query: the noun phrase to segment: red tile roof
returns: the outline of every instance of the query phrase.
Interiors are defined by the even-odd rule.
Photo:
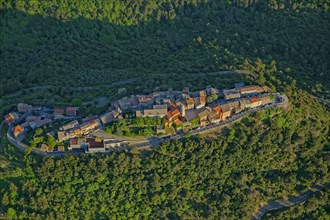
[[[214,111],[218,113],[221,112],[221,107],[219,106],[217,106],[213,108]]]
[[[11,124],[14,120],[14,119],[11,114],[9,114],[5,116],[5,119],[8,124]]]
[[[180,114],[180,111],[177,109],[174,110],[170,113],[174,116],[176,116]]]
[[[251,86],[247,86],[240,88],[240,91],[243,92],[258,91],[259,91],[259,92],[264,90],[263,87],[254,85],[249,85]]]
[[[65,111],[62,109],[54,109],[54,114],[64,114]]]
[[[13,128],[13,132],[15,136],[19,135],[23,130],[24,132],[24,128],[20,125],[18,125]]]
[[[205,104],[206,102],[206,96],[200,96],[200,102]]]
[[[78,144],[78,139],[71,139],[70,141],[70,145],[73,145]]]
[[[193,105],[195,103],[193,98],[186,98],[186,101],[187,105]]]
[[[260,101],[260,98],[256,97],[251,97],[250,100],[252,103],[259,101]]]
[[[183,123],[180,119],[176,118],[174,121],[174,124],[177,125],[177,126],[182,124]]]
[[[66,110],[66,115],[76,115],[76,108],[74,107],[67,107]]]

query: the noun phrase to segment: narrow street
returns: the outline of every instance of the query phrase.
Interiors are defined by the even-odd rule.
[[[215,130],[219,130],[225,126],[231,123],[235,122],[240,119],[244,116],[258,111],[269,109],[275,107],[279,107],[286,108],[288,104],[288,99],[286,95],[280,95],[283,101],[279,103],[276,101],[271,104],[264,106],[262,106],[247,110],[234,115],[230,116],[226,121],[214,124],[209,124],[208,126],[200,127],[196,129],[188,131],[192,134],[190,135],[195,135],[207,133],[212,132]],[[169,136],[160,138],[156,137],[145,138],[141,137],[134,138],[120,137],[121,138],[115,137],[115,138],[121,141],[124,141],[129,144],[130,147],[134,146],[138,148],[145,149],[149,147],[151,148],[157,146],[165,141],[181,139],[184,135],[184,132],[181,131]],[[83,153],[79,151],[70,151],[60,152],[46,153],[34,148],[32,152],[42,156],[52,155],[53,156],[61,156],[70,154],[75,155]],[[12,144],[20,150],[24,151],[28,146],[12,137],[11,127],[10,126],[7,132],[7,137],[10,143]],[[103,138],[114,138],[114,136],[103,131],[99,130],[94,132],[94,135]],[[112,149],[105,152],[108,153],[113,151],[122,150],[126,148],[120,148],[118,149]]]

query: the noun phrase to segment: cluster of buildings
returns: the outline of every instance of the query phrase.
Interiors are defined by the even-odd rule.
[[[77,120],[72,121],[60,127],[57,133],[57,138],[59,142],[60,142],[71,139],[71,138],[87,136],[88,135],[94,131],[101,128],[101,124],[99,120],[100,119],[94,119],[80,124]]]
[[[197,119],[201,127],[209,123],[217,123],[225,120],[233,114],[235,114],[248,108],[256,108],[256,107],[272,103],[272,101],[269,95],[269,88],[256,85],[245,86],[244,83],[237,83],[233,89],[225,89],[221,90],[207,86],[204,90],[192,92],[186,87],[181,90],[183,91],[174,91],[171,89],[161,92],[154,92],[148,95],[134,95],[120,99],[112,103],[111,107],[108,112],[100,116],[100,121],[104,124],[122,118],[122,112],[135,112],[136,117],[158,117],[163,118],[164,126],[173,126],[178,127],[187,125],[187,127],[191,125],[191,120]],[[209,96],[218,97],[210,103],[206,103]]]
[[[192,124],[202,126],[212,123],[218,123],[225,120],[233,114],[236,114],[249,108],[254,108],[272,103],[273,101],[270,96],[270,91],[268,87],[253,85],[246,86],[244,83],[238,83],[231,89],[225,89],[221,90],[208,86],[203,90],[191,92],[187,86],[180,91],[171,90],[156,92],[146,95],[134,95],[122,98],[111,103],[109,110],[100,116],[90,116],[78,122],[77,117],[77,109],[73,107],[51,109],[43,107],[35,107],[21,103],[17,106],[17,112],[11,112],[5,116],[5,120],[11,127],[14,138],[19,139],[27,131],[31,129],[36,129],[59,119],[74,119],[53,132],[57,137],[58,142],[68,141],[68,150],[83,149],[87,152],[102,152],[115,147],[121,146],[124,143],[113,139],[104,139],[91,137],[91,133],[96,130],[101,129],[108,123],[117,120],[123,119],[123,113],[129,112],[134,113],[136,117],[155,117],[162,118],[163,122],[163,126],[157,127],[157,131],[165,131],[165,127],[174,127],[178,129],[191,126]],[[49,149],[45,144],[41,144],[40,149],[48,153]],[[64,150],[64,146],[58,146],[58,151]]]
[[[90,153],[100,152],[104,152],[108,150],[118,148],[116,147],[121,147],[124,143],[123,141],[119,141],[114,139],[101,138],[97,137],[78,137],[80,138],[76,138],[70,139],[68,148],[69,150],[84,149],[85,152]]]
[[[55,151],[56,150],[57,152],[61,152],[65,151],[65,147],[63,145],[57,146],[54,148],[50,147],[46,144],[45,143],[41,143],[40,145],[39,143],[39,150],[45,152],[50,153]]]
[[[52,109],[45,107],[34,106],[22,103],[19,103],[16,108],[18,110],[15,112],[11,112],[4,116],[6,122],[11,128],[13,136],[17,139],[22,139],[27,131],[42,127],[45,125],[49,124],[55,120],[60,119],[66,119],[75,118],[77,109],[74,107],[69,107],[61,109],[60,108]]]

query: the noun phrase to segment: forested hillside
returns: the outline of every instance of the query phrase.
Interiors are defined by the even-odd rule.
[[[1,1],[1,44],[0,59],[3,76],[0,80],[0,94],[8,94],[27,87],[50,84],[57,85],[81,86],[106,84],[111,82],[139,76],[147,77],[174,72],[180,74],[235,69],[245,62],[253,63],[258,57],[265,63],[276,62],[281,75],[293,77],[301,88],[307,89],[318,96],[327,98],[329,94],[329,72],[327,65],[329,54],[329,14],[327,10],[330,1],[234,1],[230,3],[223,1],[157,1],[144,1],[128,4],[129,1],[109,1],[103,5],[96,1],[69,1],[65,3],[56,1]],[[280,7],[274,7],[275,2],[280,5]],[[250,7],[244,2],[250,2]]]
[[[148,154],[141,154],[134,148],[129,151],[114,153],[109,155],[69,156],[62,159],[46,158],[37,161],[29,155],[24,156],[26,167],[2,173],[0,194],[2,198],[2,206],[9,216],[14,218],[57,219],[69,218],[154,219],[249,219],[260,205],[266,201],[301,192],[319,182],[324,183],[330,179],[329,167],[330,163],[329,146],[329,113],[318,101],[311,99],[307,93],[287,84],[272,78],[274,68],[267,66],[262,69],[256,65],[247,67],[258,75],[257,82],[267,81],[290,97],[291,107],[284,112],[278,109],[272,109],[254,114],[224,130],[222,134],[214,138],[204,138],[192,137],[182,141],[166,142]],[[324,216],[329,211],[322,209],[320,215]],[[304,216],[304,210],[299,213]]]
[[[15,219],[81,219],[250,219],[261,204],[273,199],[299,193],[318,183],[329,181],[330,151],[330,112],[309,93],[325,99],[329,98],[329,21],[329,0],[288,0],[250,1],[244,0],[174,1],[22,1],[0,0],[1,15],[0,24],[0,69],[0,101],[5,103],[4,107],[15,102],[10,95],[24,88],[47,85],[59,86],[39,94],[46,94],[49,99],[68,95],[58,87],[90,87],[102,95],[112,96],[116,90],[104,86],[129,79],[138,79],[129,91],[150,92],[154,87],[163,85],[181,88],[188,84],[191,88],[198,88],[205,85],[224,86],[230,81],[229,76],[217,77],[197,74],[223,70],[245,69],[252,72],[258,77],[244,76],[246,80],[268,85],[289,96],[290,104],[287,110],[272,109],[251,115],[222,131],[221,135],[211,138],[191,137],[181,141],[167,142],[148,153],[141,153],[135,149],[104,155],[94,155],[75,157],[34,159],[31,154],[19,159],[26,165],[0,173],[0,211]],[[268,216],[273,219],[290,217],[305,218],[325,218],[329,213],[327,199],[329,195],[328,190],[319,200],[311,199],[309,208],[299,206],[297,213],[291,209]],[[94,93],[81,90],[81,95],[91,99]],[[28,96],[25,90],[20,96]]]

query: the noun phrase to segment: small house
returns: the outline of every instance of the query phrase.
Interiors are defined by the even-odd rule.
[[[17,105],[17,109],[19,112],[23,112],[23,113],[27,112],[31,112],[33,110],[33,106],[31,105],[26,104],[22,103],[20,103]]]
[[[88,153],[92,153],[103,152],[105,151],[105,147],[104,144],[103,139],[97,138],[86,138],[87,150]]]
[[[237,89],[223,89],[223,92],[225,100],[236,99],[240,98],[241,96],[241,95]]]
[[[66,110],[66,115],[69,116],[76,116],[76,111],[78,110],[74,107],[67,107]]]
[[[207,118],[210,112],[208,109],[205,109],[199,113],[197,113],[197,114],[199,118],[200,125],[203,126],[207,124],[208,124],[208,122]]]
[[[85,148],[86,145],[83,138],[74,138],[69,141],[69,145],[68,149],[71,150]]]
[[[191,109],[194,108],[195,104],[195,102],[193,98],[187,97],[186,98],[186,103],[187,109]]]
[[[62,145],[61,145],[57,147],[57,151],[65,151],[65,147]]]
[[[15,125],[17,126],[13,127],[12,132],[13,130],[13,134],[15,137],[16,138],[24,133],[24,128],[20,125]]]

